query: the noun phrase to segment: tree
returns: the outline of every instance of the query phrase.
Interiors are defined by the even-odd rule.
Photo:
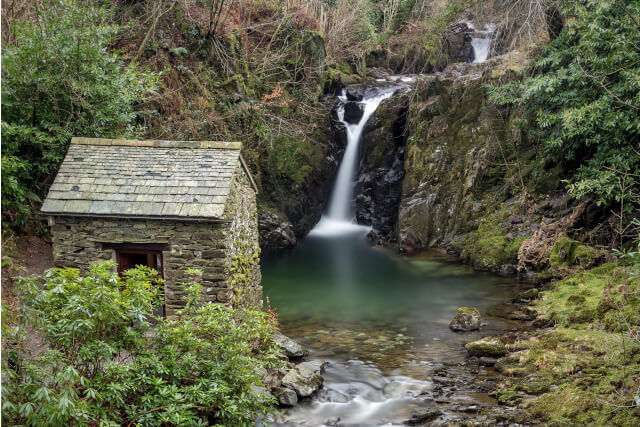
[[[136,106],[155,86],[156,76],[138,71],[134,64],[124,65],[116,52],[109,52],[109,44],[116,28],[107,22],[108,14],[105,8],[74,0],[45,0],[42,4],[36,3],[34,21],[13,24],[15,43],[5,48],[2,55],[2,206],[4,218],[19,226],[25,223],[29,210],[28,204],[36,204],[44,193],[65,153],[70,137],[74,135],[101,137],[132,137],[140,134],[143,129]]]
[[[637,206],[637,195],[640,190],[640,3],[633,0],[608,0],[602,1],[572,0],[558,3],[565,20],[564,28],[533,62],[530,76],[522,82],[511,83],[492,91],[492,99],[500,104],[514,103],[522,107],[528,120],[526,124],[530,134],[544,144],[548,156],[559,159],[573,175],[568,181],[568,188],[577,198],[589,194],[596,196],[601,204],[613,201],[623,205],[628,213]],[[619,191],[621,178],[625,180],[624,191]]]

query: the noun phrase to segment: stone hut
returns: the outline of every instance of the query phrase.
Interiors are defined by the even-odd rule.
[[[260,280],[256,201],[257,188],[240,153],[240,143],[74,138],[41,210],[49,219],[52,234],[54,262],[57,267],[74,267],[85,271],[91,264],[105,260],[116,260],[119,272],[140,264],[155,268],[164,280],[164,314],[171,317],[184,306],[182,283],[190,280],[188,268],[200,269],[204,300],[231,303],[241,300],[254,308],[262,305]],[[234,280],[233,271],[241,270],[248,274],[241,280]]]

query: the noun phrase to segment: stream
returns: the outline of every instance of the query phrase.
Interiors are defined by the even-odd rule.
[[[346,123],[348,139],[346,151],[326,213],[315,228],[290,251],[264,254],[262,259],[263,293],[278,314],[282,332],[308,348],[311,353],[310,357],[327,361],[323,374],[324,384],[322,389],[293,408],[282,410],[276,425],[314,426],[323,425],[404,425],[416,412],[437,406],[443,421],[457,419],[456,414],[475,411],[479,407],[494,406],[495,402],[473,385],[477,378],[495,375],[492,369],[476,365],[471,371],[466,362],[465,343],[489,335],[496,335],[520,328],[519,324],[501,315],[510,308],[504,303],[520,291],[518,280],[479,272],[437,252],[425,252],[402,256],[394,250],[371,246],[366,238],[369,228],[353,223],[352,188],[356,172],[358,145],[363,127],[380,102],[393,94],[387,91],[372,94],[362,101],[363,116],[359,123]],[[480,332],[454,333],[447,327],[460,306],[477,307],[482,315],[483,323]],[[337,111],[342,121],[344,112]]]

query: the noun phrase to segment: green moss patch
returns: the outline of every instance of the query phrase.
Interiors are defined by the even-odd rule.
[[[579,242],[570,239],[566,237],[562,237],[555,242],[550,255],[550,263],[552,267],[562,267],[579,266],[585,268],[593,267],[599,257],[598,252],[594,249],[584,245]]]
[[[502,265],[511,264],[517,265],[518,251],[526,237],[508,237],[503,228],[495,217],[491,217],[481,221],[477,230],[469,234],[458,246],[461,250],[462,257],[470,259],[475,268],[485,269],[494,271],[499,270]]]
[[[517,421],[524,424],[539,423],[550,425],[593,425],[636,426],[640,417],[640,408],[635,404],[640,386],[640,342],[637,338],[637,332],[640,328],[640,300],[638,296],[640,280],[634,272],[636,267],[617,262],[607,264],[572,276],[551,285],[550,289],[541,292],[533,306],[543,318],[551,320],[557,325],[553,330],[540,332],[530,339],[517,341],[507,347],[514,353],[497,361],[496,367],[505,377],[495,394],[500,404],[517,405],[524,410],[524,416]],[[569,248],[574,243],[565,241],[558,247]]]

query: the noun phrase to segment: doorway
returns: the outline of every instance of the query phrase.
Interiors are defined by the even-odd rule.
[[[102,245],[103,249],[110,249],[114,250],[117,264],[117,272],[120,277],[128,270],[140,265],[154,269],[158,273],[156,278],[163,279],[164,275],[162,246],[151,244],[112,244],[104,243]],[[166,314],[165,307],[164,286],[160,284],[160,292],[161,304],[154,310],[153,315],[164,318]]]

